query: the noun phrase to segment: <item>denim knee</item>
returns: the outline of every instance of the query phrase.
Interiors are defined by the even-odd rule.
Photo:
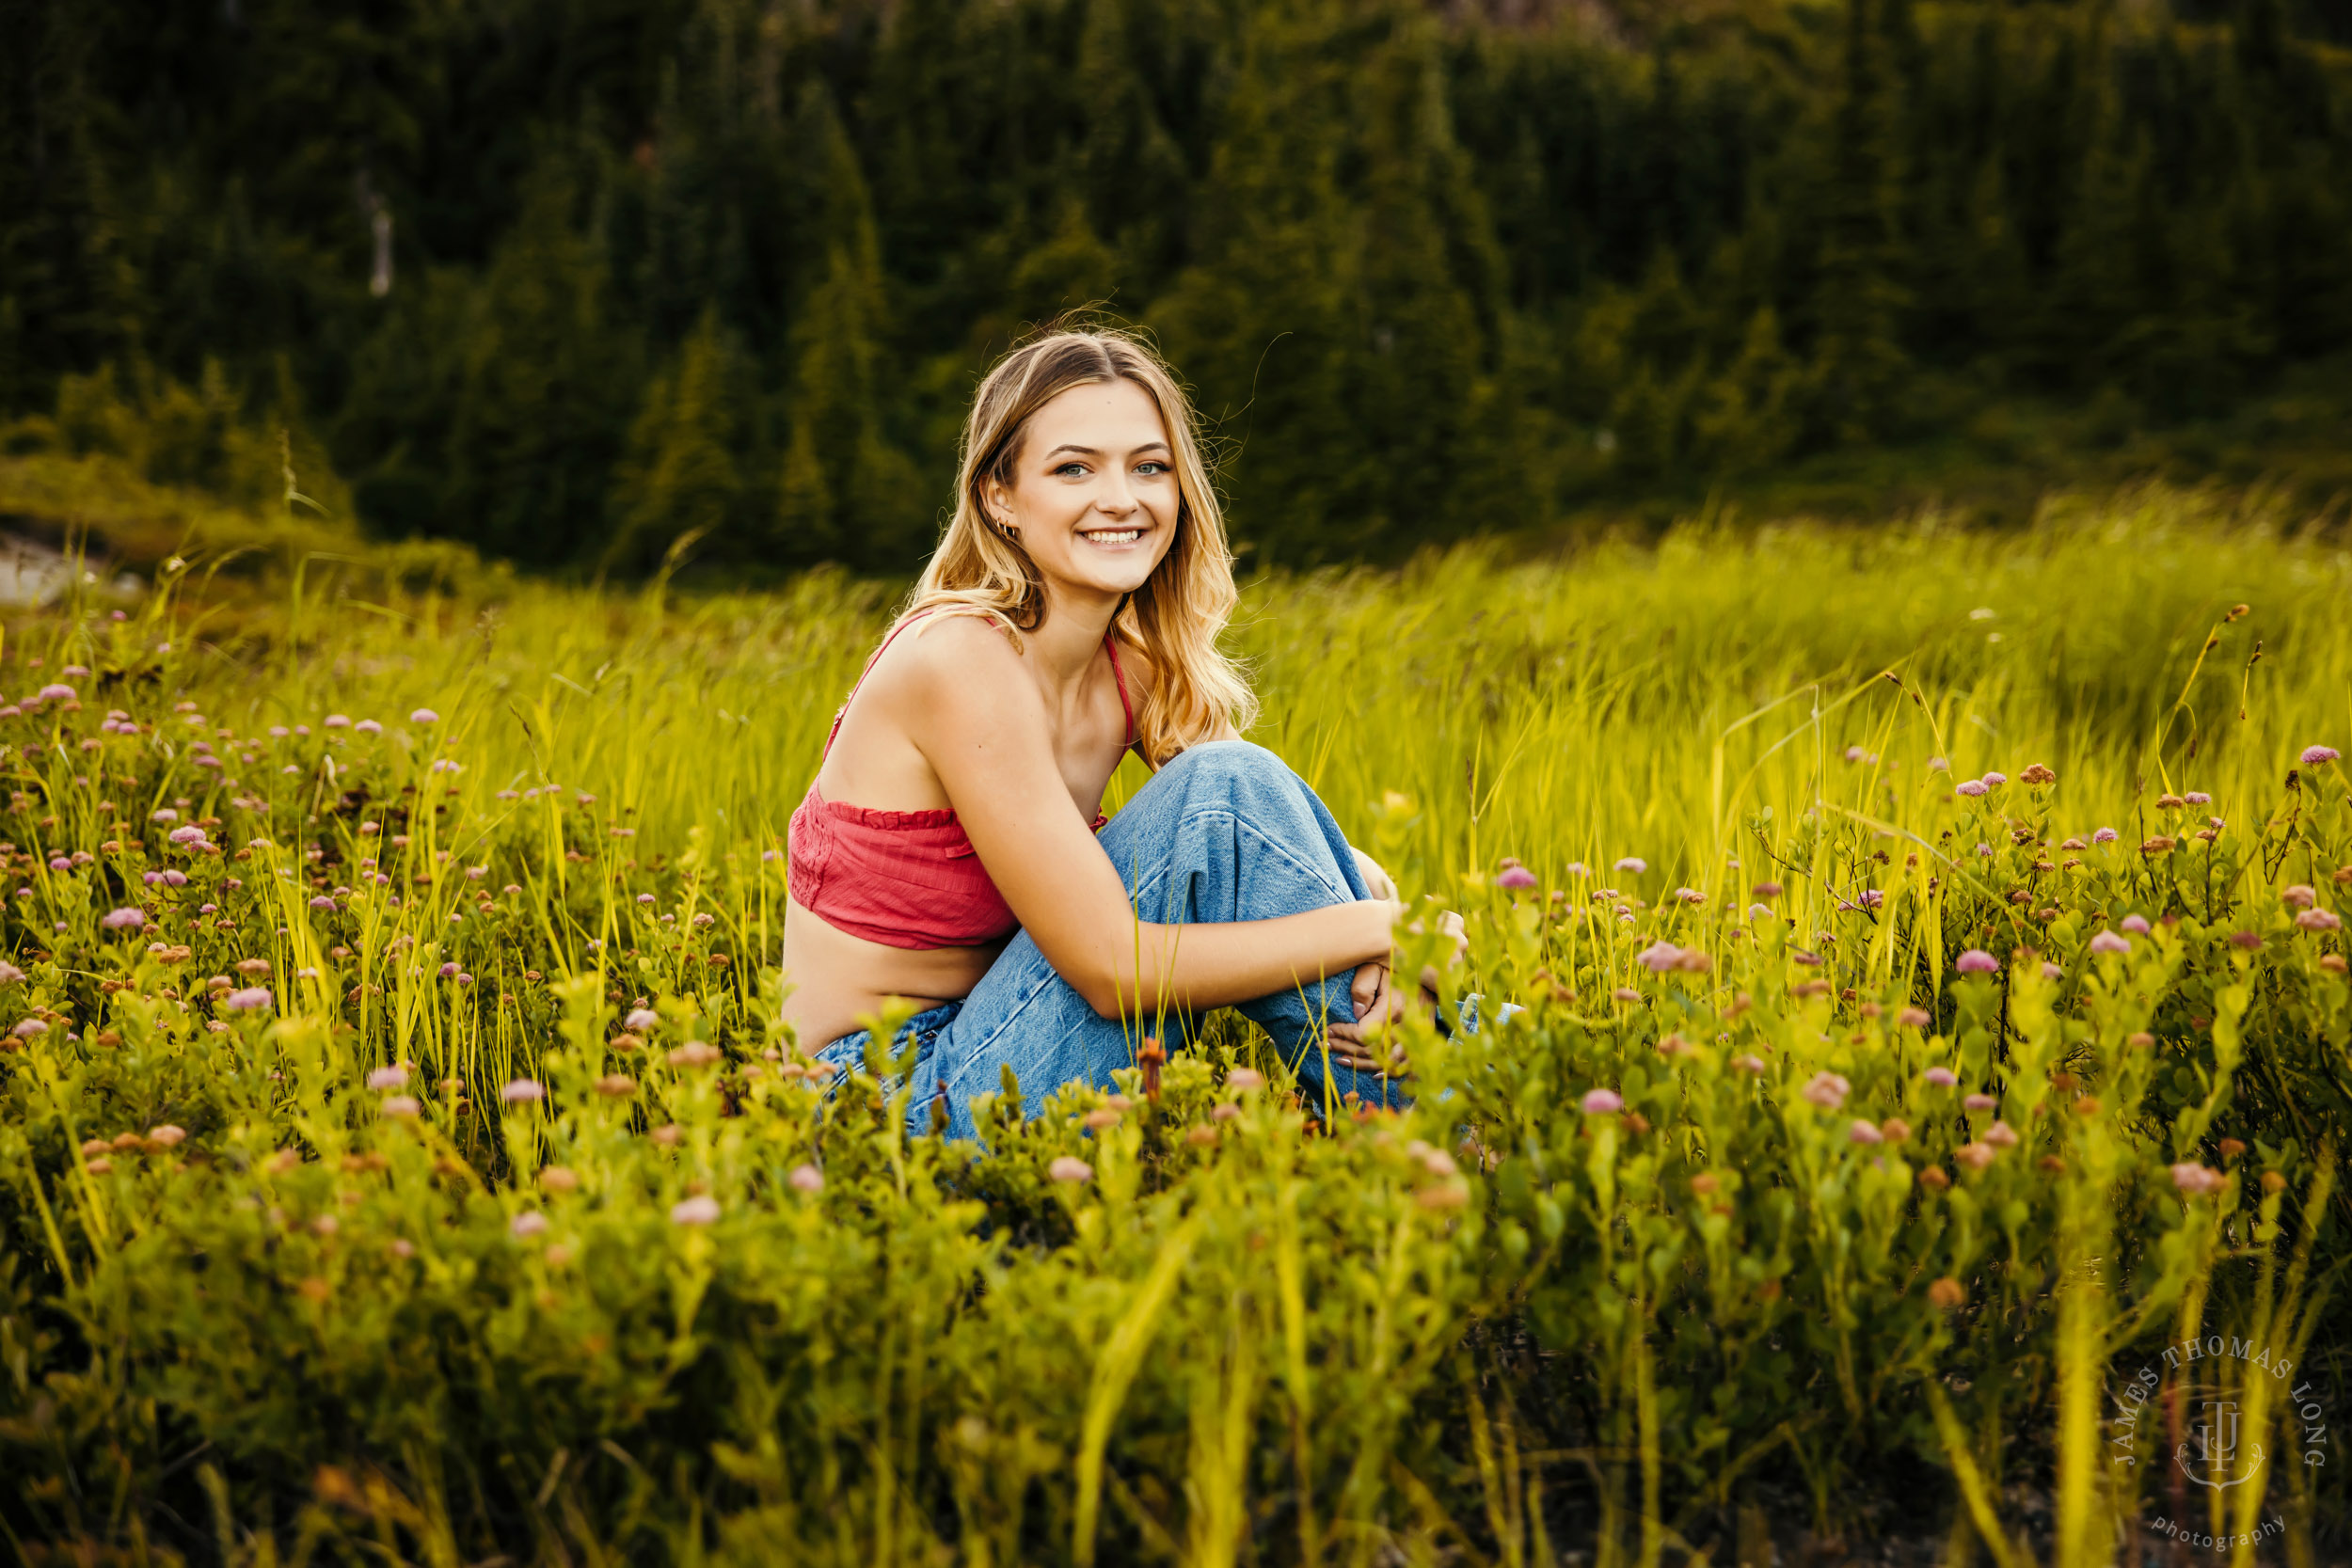
[[[1163,773],[1182,780],[1190,787],[1227,787],[1242,784],[1275,784],[1287,787],[1300,787],[1297,776],[1277,754],[1254,743],[1239,739],[1203,743],[1187,749],[1168,763]]]

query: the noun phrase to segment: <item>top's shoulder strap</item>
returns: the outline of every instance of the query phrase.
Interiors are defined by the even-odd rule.
[[[930,612],[926,610],[908,616],[889,632],[866,661],[857,680],[834,716],[821,755],[828,756],[849,705],[882,655],[899,633]]]
[[[1110,661],[1126,721],[1126,748],[1131,749],[1137,745],[1138,737],[1136,726],[1134,710],[1125,681],[1118,651],[1116,629],[1105,633],[1104,646]]]

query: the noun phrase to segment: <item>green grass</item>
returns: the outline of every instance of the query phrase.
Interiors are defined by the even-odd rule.
[[[1032,1084],[985,1116],[986,1152],[907,1139],[881,1078],[823,1097],[775,1024],[782,836],[833,711],[889,613],[884,590],[820,575],[769,597],[571,589],[377,557],[250,523],[226,573],[201,530],[136,610],[72,604],[15,618],[0,641],[0,689],[20,705],[53,679],[76,689],[0,720],[10,800],[0,1024],[35,1021],[0,1056],[0,1524],[17,1553],[232,1560],[1374,1562],[1728,1561],[1743,1528],[1858,1542],[1890,1528],[2003,1560],[2104,1561],[2137,1521],[2180,1507],[2158,1475],[2111,1464],[2113,1392],[2165,1344],[2220,1332],[2324,1372],[2347,1323],[2331,1306],[2348,1211],[2332,1184],[2352,1042],[2343,930],[2352,845],[2343,764],[2298,765],[2303,747],[2352,742],[2352,562],[2334,535],[2219,494],[2149,488],[2045,508],[2032,530],[1704,526],[1539,562],[1496,548],[1250,585],[1232,637],[1266,700],[1260,729],[1412,894],[1461,909],[1474,943],[1459,986],[1530,1010],[1474,1037],[1412,1040],[1422,1107],[1401,1117],[1294,1103],[1282,1064],[1231,1022],[1120,1100]],[[2344,1520],[2258,1372],[2229,1363],[2281,1461],[2240,1491],[2308,1544]]]

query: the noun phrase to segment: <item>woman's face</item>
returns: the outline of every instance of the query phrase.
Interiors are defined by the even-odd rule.
[[[1138,590],[1173,544],[1180,510],[1180,492],[1168,432],[1153,400],[1138,385],[1121,380],[1073,387],[1041,407],[1030,419],[1010,484],[987,487],[993,523],[1017,529],[1021,544],[1053,590],[1118,594]]]

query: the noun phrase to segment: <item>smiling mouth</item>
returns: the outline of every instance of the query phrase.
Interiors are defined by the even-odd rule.
[[[1122,530],[1086,531],[1080,536],[1100,546],[1120,546],[1136,543],[1144,531],[1140,529],[1131,528]]]

